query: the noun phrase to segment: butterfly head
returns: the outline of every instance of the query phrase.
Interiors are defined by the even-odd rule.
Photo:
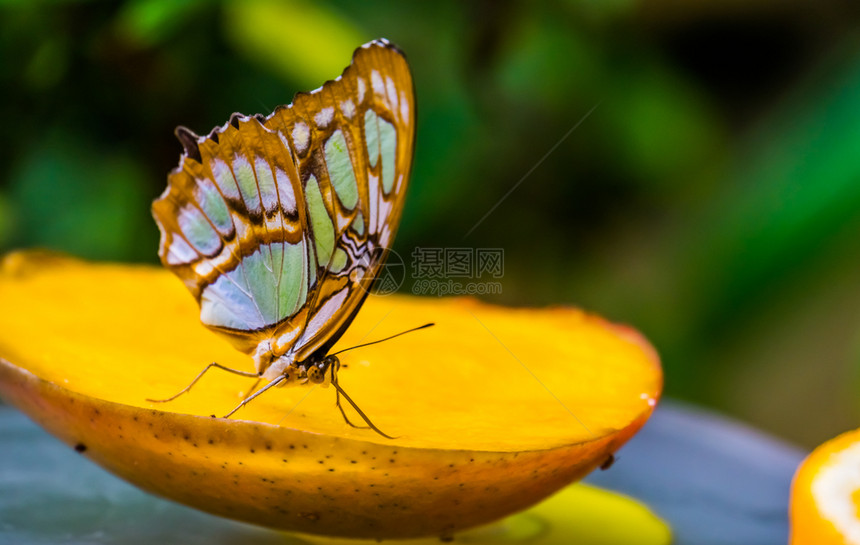
[[[279,356],[269,353],[266,362],[262,365],[263,369],[261,376],[270,381],[283,377],[279,381],[281,385],[308,383],[317,384],[327,384],[334,379],[334,375],[340,367],[340,363],[338,357],[334,355],[329,355],[321,358],[317,357],[312,357],[302,362],[296,362],[290,355],[283,355]]]
[[[334,355],[328,355],[320,361],[308,365],[306,373],[309,382],[316,384],[322,384],[333,379],[340,366],[339,359]]]

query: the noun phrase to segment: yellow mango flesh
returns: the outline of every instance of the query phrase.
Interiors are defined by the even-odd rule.
[[[393,538],[444,536],[511,514],[533,504],[599,466],[647,421],[659,396],[663,379],[656,353],[637,332],[574,309],[507,309],[469,299],[432,299],[398,296],[371,296],[334,350],[377,339],[432,321],[437,326],[341,355],[340,384],[378,426],[396,440],[346,426],[335,406],[333,388],[301,386],[272,389],[228,419],[219,418],[239,402],[255,380],[212,370],[187,394],[168,404],[146,402],[147,398],[166,398],[183,388],[210,361],[251,372],[252,360],[200,325],[196,303],[172,274],[155,267],[89,263],[45,254],[21,253],[7,256],[0,265],[0,396],[95,462],[146,490],[215,514],[279,529],[344,537]]]

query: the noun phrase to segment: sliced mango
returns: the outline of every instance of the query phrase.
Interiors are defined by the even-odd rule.
[[[662,376],[657,354],[636,331],[572,308],[513,309],[487,305],[471,299],[432,299],[398,296],[371,296],[335,350],[374,340],[433,320],[437,326],[343,354],[339,382],[377,426],[397,439],[346,426],[335,406],[334,389],[308,386],[272,389],[228,419],[220,418],[245,396],[255,380],[212,370],[187,394],[163,405],[145,399],[169,397],[185,386],[210,361],[250,372],[253,362],[200,324],[193,299],[170,273],[155,267],[89,263],[49,254],[16,252],[0,262],[0,395],[91,460],[146,490],[211,513],[275,528],[331,536],[384,539],[429,536],[443,537],[509,515],[535,503],[601,465],[647,421],[661,392]]]
[[[801,464],[793,479],[790,504],[790,545],[860,545],[860,429],[845,433],[817,447]]]

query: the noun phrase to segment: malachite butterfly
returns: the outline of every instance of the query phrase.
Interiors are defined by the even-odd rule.
[[[200,304],[200,318],[207,327],[229,339],[236,348],[252,356],[258,376],[270,382],[264,390],[277,383],[335,381],[336,358],[327,355],[358,313],[385,259],[400,220],[412,162],[415,134],[415,108],[413,82],[404,54],[386,40],[375,40],[355,50],[352,62],[339,77],[308,93],[298,93],[290,105],[278,107],[269,117],[234,114],[226,124],[201,137],[181,126],[175,132],[185,148],[178,167],[169,174],[167,189],[151,206],[161,233],[159,253],[162,263],[181,279]]]

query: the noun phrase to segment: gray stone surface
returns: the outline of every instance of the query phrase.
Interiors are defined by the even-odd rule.
[[[672,525],[675,545],[786,545],[788,538],[788,502],[792,476],[805,455],[802,451],[738,423],[706,411],[678,403],[663,402],[643,429],[618,454],[616,463],[607,471],[598,471],[587,477],[586,482],[625,493],[647,503],[654,511]]]

